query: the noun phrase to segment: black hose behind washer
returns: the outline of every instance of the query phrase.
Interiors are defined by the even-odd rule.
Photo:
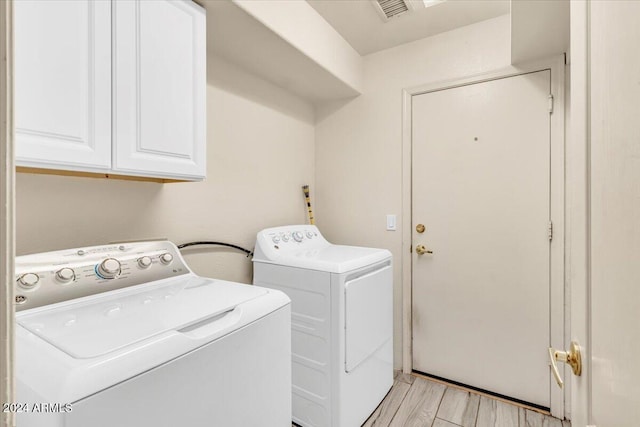
[[[233,244],[223,242],[211,241],[197,241],[195,242],[191,242],[178,245],[178,249],[181,249],[192,246],[207,245],[213,245],[229,247],[239,250],[247,254],[247,258],[253,255],[253,251],[249,250]]]

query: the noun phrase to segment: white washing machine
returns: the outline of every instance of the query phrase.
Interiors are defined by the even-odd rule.
[[[175,245],[167,241],[154,241],[82,248],[16,257],[16,357],[17,401],[13,407],[20,427],[132,427],[291,426],[290,300],[284,293],[260,287],[198,277],[188,268]]]
[[[325,240],[316,227],[311,225],[300,225],[266,229],[258,233],[254,259],[254,284],[284,292],[292,299],[292,320],[293,422],[303,426],[357,427],[363,423],[383,399],[393,384],[392,315],[392,257],[388,250],[334,245]]]

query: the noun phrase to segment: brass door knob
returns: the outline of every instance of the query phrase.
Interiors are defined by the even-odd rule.
[[[429,250],[428,251],[424,245],[417,245],[416,248],[416,252],[418,255],[429,254],[433,254],[433,251]]]
[[[564,383],[561,377],[557,367],[556,361],[563,362],[571,366],[574,375],[581,376],[582,370],[582,361],[580,347],[576,341],[571,341],[570,351],[559,351],[552,348],[548,348],[551,369],[554,376],[559,387],[563,388]]]

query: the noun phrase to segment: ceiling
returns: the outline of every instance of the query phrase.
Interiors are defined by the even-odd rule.
[[[451,0],[426,8],[410,11],[384,22],[376,10],[371,0],[306,0],[311,5],[359,54],[365,55],[447,31],[506,14],[510,12],[510,0]]]
[[[300,29],[301,37],[310,35],[304,32],[305,14],[295,13],[299,8],[291,8],[287,2],[299,2],[310,14],[315,15],[314,11],[331,26],[361,55],[367,54],[424,38],[435,34],[510,13],[510,0],[449,0],[427,8],[413,9],[386,22],[382,20],[371,0],[305,0],[267,0],[196,0],[207,9],[207,49],[212,55],[220,57],[274,84],[313,102],[352,97],[358,95],[360,90],[335,74],[315,57],[278,31],[279,20],[293,19]],[[271,3],[272,7],[268,9],[273,22],[257,16],[246,7],[252,1],[260,1]],[[321,45],[331,50],[331,43],[321,34],[314,34],[313,46]],[[213,62],[208,68],[209,78],[221,78]],[[404,0],[410,2],[416,2],[421,0]]]

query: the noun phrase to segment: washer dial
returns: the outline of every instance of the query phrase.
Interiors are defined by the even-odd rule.
[[[73,281],[75,278],[75,273],[73,269],[66,267],[57,271],[55,275],[57,280],[63,283],[67,283]]]
[[[296,231],[292,233],[292,236],[295,241],[300,242],[302,241],[304,237],[303,233],[299,231]]]
[[[19,277],[18,280],[19,285],[24,289],[31,289],[37,285],[39,281],[39,277],[37,274],[31,273],[26,273]]]
[[[160,260],[163,264],[167,265],[171,263],[173,260],[173,255],[172,255],[169,253],[165,253],[161,255],[160,256]]]
[[[150,257],[148,256],[143,256],[137,260],[139,267],[145,269],[151,266],[152,261]]]
[[[121,270],[121,264],[117,259],[113,258],[107,258],[101,262],[98,266],[96,271],[99,276],[106,279],[114,279],[120,274]]]

